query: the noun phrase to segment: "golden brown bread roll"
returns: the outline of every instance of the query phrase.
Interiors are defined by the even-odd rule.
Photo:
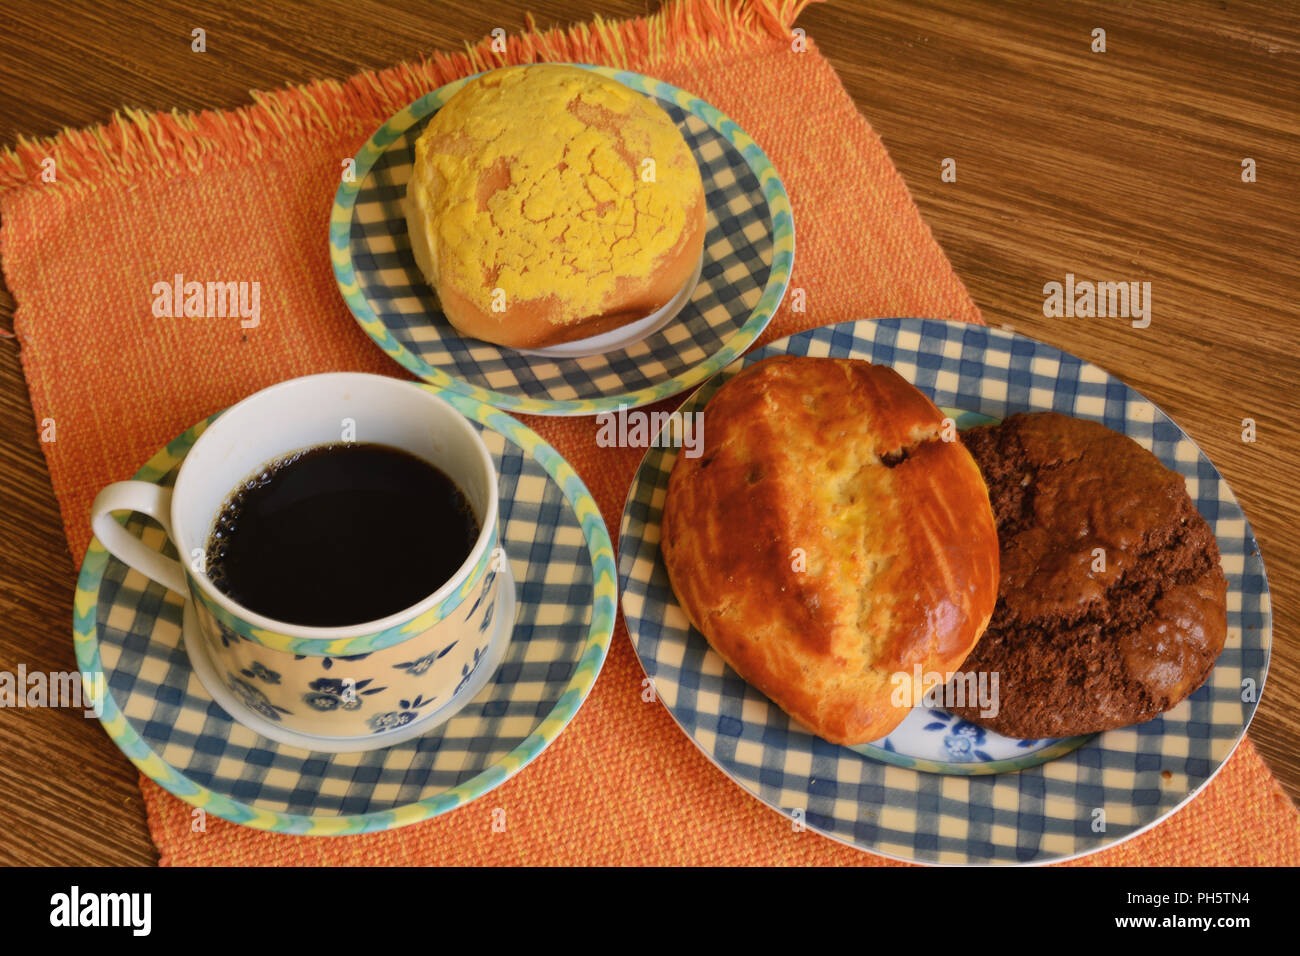
[[[442,106],[419,137],[404,206],[414,256],[451,323],[464,334],[511,347],[535,348],[589,337],[645,317],[663,307],[688,282],[701,255],[706,227],[704,189],[695,158],[671,118],[651,99],[595,72],[565,65],[539,64],[496,69],[468,83]]]
[[[959,441],[942,441],[943,415],[925,396],[890,368],[853,360],[779,356],[757,363],[724,385],[709,402],[703,416],[703,451],[697,459],[679,455],[671,475],[662,520],[662,551],[674,591],[693,624],[732,668],[800,722],[828,741],[847,745],[875,740],[895,728],[910,708],[892,703],[896,674],[905,674],[915,701],[921,700],[913,669],[944,674],[959,668],[989,622],[998,590],[998,542],[986,487],[971,456]]]

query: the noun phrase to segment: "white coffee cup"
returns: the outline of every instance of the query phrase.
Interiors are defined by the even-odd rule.
[[[92,504],[92,524],[100,543],[121,561],[190,600],[212,670],[225,689],[264,720],[298,734],[341,739],[391,732],[440,710],[466,684],[489,648],[504,556],[498,548],[498,482],[491,456],[475,427],[453,407],[424,388],[394,378],[360,373],[328,373],[285,381],[250,396],[219,415],[196,440],[181,465],[172,490],[144,481],[122,481],[104,488]],[[343,627],[309,627],[275,620],[241,606],[214,586],[206,574],[205,545],[228,495],[266,465],[294,451],[348,440],[400,448],[437,466],[462,489],[482,528],[470,554],[452,578],[416,604],[375,621]],[[113,518],[118,511],[138,511],[159,521],[182,559],[180,563],[143,544]]]

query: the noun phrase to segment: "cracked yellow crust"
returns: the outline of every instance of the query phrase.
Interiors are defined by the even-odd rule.
[[[498,343],[524,345],[594,334],[585,324],[603,317],[617,318],[610,326],[640,318],[667,302],[690,275],[702,249],[704,218],[703,186],[694,157],[671,118],[647,97],[592,71],[562,65],[536,64],[495,70],[467,84],[440,109],[417,140],[406,210],[416,259],[456,327]],[[555,333],[526,320],[518,342],[518,319],[542,319]]]

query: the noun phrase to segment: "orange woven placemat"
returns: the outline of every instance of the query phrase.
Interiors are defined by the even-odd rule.
[[[130,476],[155,450],[196,421],[275,381],[315,372],[350,369],[405,376],[358,328],[337,294],[326,249],[327,220],[341,164],[387,116],[433,87],[488,66],[541,59],[601,63],[649,73],[701,96],[731,116],[762,145],[784,180],[793,206],[798,248],[790,287],[804,289],[807,311],[791,312],[789,296],[760,343],[817,325],[870,316],[921,316],[980,321],[978,311],[925,226],[885,150],[812,42],[799,52],[789,30],[806,0],[729,4],[719,0],[675,0],[647,18],[511,37],[505,54],[492,54],[486,42],[459,54],[264,95],[243,110],[195,115],[125,113],[104,127],[21,144],[0,157],[0,246],[6,278],[18,304],[15,325],[36,421],[55,418],[60,441],[43,445],[73,555],[79,562],[91,537],[87,508],[102,485]],[[190,808],[142,777],[151,832],[164,864],[404,863],[875,864],[891,862],[792,827],[729,781],[681,734],[661,704],[641,701],[641,672],[620,617],[607,663],[589,699],[560,739],[523,772],[480,801],[431,821],[394,832],[328,839],[269,834],[210,819],[205,832],[192,833]],[[1104,864],[1300,863],[1300,817],[1247,740],[1202,795],[1162,826],[1083,862]],[[642,450],[596,448],[593,418],[527,420],[571,461],[595,496],[613,533]],[[244,330],[237,320],[153,318],[151,286],[176,275],[261,282],[261,324]],[[44,158],[56,159],[57,183],[40,181]],[[507,809],[507,831],[493,832],[491,810]]]

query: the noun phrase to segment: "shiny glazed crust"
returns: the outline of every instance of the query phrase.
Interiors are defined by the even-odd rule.
[[[890,368],[853,360],[779,356],[757,363],[720,388],[704,412],[702,454],[693,460],[680,452],[669,482],[662,523],[662,548],[673,589],[694,626],[735,670],[801,723],[832,743],[851,744],[876,740],[896,727],[920,696],[913,668],[945,674],[959,668],[987,625],[996,600],[999,549],[987,491],[974,461],[959,441],[943,441],[943,415],[926,397]]]

